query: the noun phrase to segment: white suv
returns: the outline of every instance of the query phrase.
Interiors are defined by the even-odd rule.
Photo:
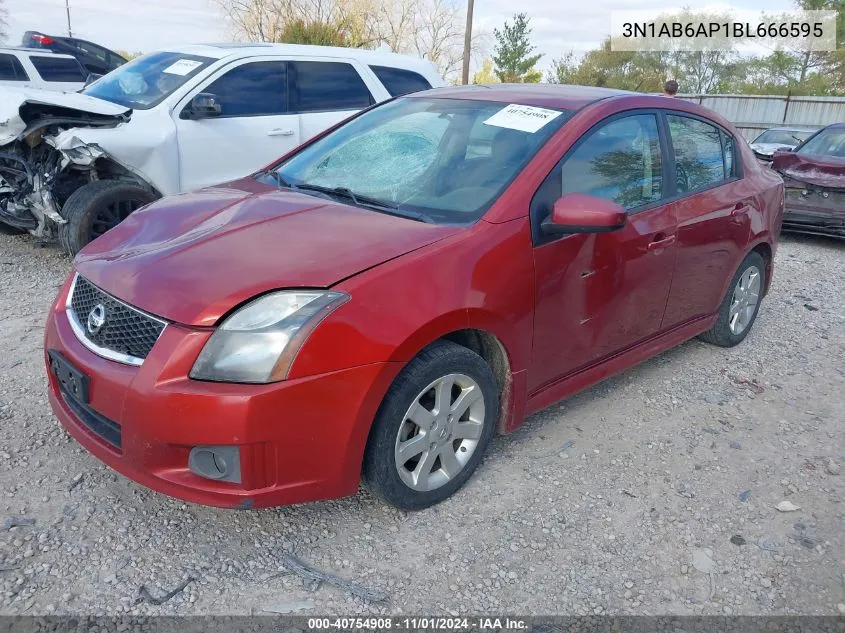
[[[35,88],[58,91],[80,90],[85,84],[88,73],[75,57],[63,54],[57,54],[38,49],[0,46],[0,95],[4,85],[21,88]]]
[[[267,165],[305,141],[360,110],[395,96],[444,84],[432,62],[380,51],[297,45],[259,44],[255,45],[193,45],[136,58],[86,87],[80,94],[17,93],[16,99],[0,98],[0,222],[48,240],[56,233],[66,250],[73,253],[123,219],[135,209],[163,195],[187,191],[243,177]]]

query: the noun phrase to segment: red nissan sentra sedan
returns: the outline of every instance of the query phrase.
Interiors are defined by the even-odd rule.
[[[407,96],[370,109],[297,149],[265,171],[234,182],[160,200],[138,211],[82,251],[47,320],[45,347],[52,407],[65,428],[95,456],[139,483],[188,501],[234,508],[272,506],[355,494],[361,478],[387,502],[406,509],[424,508],[447,498],[469,479],[494,434],[516,430],[528,414],[697,335],[716,345],[735,346],[747,336],[770,284],[784,201],[780,176],[760,166],[733,126],[710,111],[680,100],[583,87],[522,85],[446,88]]]

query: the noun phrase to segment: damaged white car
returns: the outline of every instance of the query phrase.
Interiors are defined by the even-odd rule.
[[[139,57],[75,93],[4,89],[0,99],[0,230],[29,232],[46,242],[57,238],[71,255],[144,205],[160,197],[228,181],[253,173],[312,137],[363,108],[398,95],[444,84],[434,65],[427,61],[378,51],[294,45],[195,45]]]

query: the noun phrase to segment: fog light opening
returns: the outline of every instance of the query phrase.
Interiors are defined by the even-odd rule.
[[[239,446],[197,446],[190,451],[188,464],[190,471],[199,476],[207,479],[237,483],[241,483],[241,476],[239,458]]]

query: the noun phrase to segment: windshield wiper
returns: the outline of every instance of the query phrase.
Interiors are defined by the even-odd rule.
[[[385,201],[360,194],[355,193],[346,187],[325,187],[317,185],[307,184],[299,184],[294,188],[298,190],[311,191],[322,193],[331,196],[340,197],[351,200],[355,205],[364,207],[387,214],[414,220],[426,223],[435,223],[431,217],[424,214],[407,210],[400,210],[398,205]]]
[[[275,181],[278,187],[281,188],[295,189],[297,188],[286,180],[284,178],[277,170],[266,170],[258,173],[257,175],[268,176]]]

